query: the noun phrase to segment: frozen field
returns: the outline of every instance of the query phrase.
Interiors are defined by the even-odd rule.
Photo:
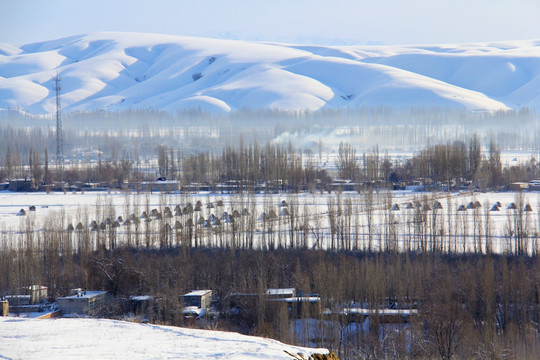
[[[13,234],[20,236],[26,231],[43,232],[53,227],[67,230],[71,224],[75,229],[74,234],[88,233],[97,242],[97,237],[115,236],[115,243],[120,243],[137,234],[151,238],[147,246],[164,246],[157,240],[166,230],[167,244],[191,243],[196,246],[230,246],[229,235],[234,232],[242,240],[234,246],[274,247],[278,246],[343,249],[412,249],[466,252],[486,251],[488,246],[495,252],[513,251],[515,239],[521,241],[525,251],[531,252],[538,248],[537,242],[540,219],[539,213],[540,195],[534,192],[524,193],[520,199],[516,193],[424,193],[405,191],[373,192],[372,197],[354,192],[340,194],[303,194],[245,195],[198,194],[72,193],[0,193],[0,232],[6,236]],[[496,202],[501,203],[496,212],[493,206]],[[512,203],[516,203],[516,209],[508,209]],[[193,231],[185,235],[191,223]],[[190,203],[194,211],[186,211]],[[36,211],[29,211],[32,205]],[[21,216],[21,209],[27,214]]]
[[[191,329],[98,319],[65,319],[37,320],[5,317],[0,319],[0,358],[5,359],[126,359],[286,359],[294,359],[290,354],[301,354],[306,358],[314,353],[327,354],[329,350],[304,348],[284,344],[274,340],[242,335],[236,333]]]

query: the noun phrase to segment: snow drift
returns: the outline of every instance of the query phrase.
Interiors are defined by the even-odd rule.
[[[237,333],[201,330],[99,319],[66,319],[42,320],[7,317],[0,319],[0,358],[35,359],[49,358],[54,359],[163,359],[293,359],[289,354],[301,354],[306,358],[315,353],[327,355],[328,349],[313,349],[283,344],[275,340],[243,335]]]
[[[195,108],[216,112],[225,112],[247,108],[265,108],[285,110],[316,110],[327,108],[391,106],[396,107],[434,107],[490,111],[540,107],[540,41],[528,41],[430,46],[312,46],[239,41],[138,33],[111,33],[103,32],[23,45],[0,44],[0,109],[16,109],[35,114],[55,112],[55,97],[53,78],[57,73],[62,77],[62,104],[65,111],[148,109],[174,111]]]

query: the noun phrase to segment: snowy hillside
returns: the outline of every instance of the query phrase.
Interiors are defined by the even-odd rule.
[[[245,108],[268,108],[290,110],[370,106],[414,106],[493,110],[527,107],[540,109],[540,41],[530,41],[432,46],[303,46],[136,33],[95,33],[26,45],[0,44],[0,109],[17,109],[36,114],[52,113],[55,109],[55,103],[52,77],[58,72],[62,78],[62,103],[65,111],[144,109],[156,109],[170,111],[192,108],[223,112]]]
[[[284,344],[274,340],[242,335],[235,333],[200,330],[163,326],[140,324],[120,321],[93,319],[60,319],[42,320],[15,318],[0,318],[0,359],[75,359],[175,359],[294,359],[286,353],[295,354],[301,353],[306,358],[314,353],[327,354],[328,350],[303,348]]]

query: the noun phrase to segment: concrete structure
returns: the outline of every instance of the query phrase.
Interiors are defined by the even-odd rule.
[[[28,295],[30,295],[30,304],[35,304],[47,299],[48,297],[48,289],[46,286],[38,285],[33,285],[25,287],[24,288],[24,293]]]
[[[509,189],[512,191],[521,191],[528,190],[529,186],[529,184],[525,182],[515,182],[510,184],[509,185]]]
[[[274,314],[278,314],[278,307],[285,305],[287,308],[290,318],[298,319],[301,318],[317,318],[321,313],[321,298],[318,296],[313,296],[295,297],[267,299],[268,309]]]
[[[194,317],[202,315],[210,308],[212,297],[212,290],[194,290],[182,296],[184,304],[184,308],[183,312],[185,317]]]
[[[5,298],[9,303],[11,307],[26,306],[30,305],[30,295],[6,295]]]
[[[0,302],[0,316],[8,316],[9,314],[9,303],[7,300],[3,300],[1,301]]]
[[[316,296],[306,297],[298,297],[295,288],[271,288],[264,291],[264,299],[267,305],[267,316],[275,316],[278,312],[280,307],[287,306],[290,318],[314,317],[321,313],[321,302],[320,297]],[[251,314],[255,311],[259,294],[255,293],[233,293],[228,296],[230,310],[234,308],[234,312],[244,315]]]
[[[22,288],[17,289],[15,293],[4,297],[9,304],[9,312],[20,314],[18,313],[38,312],[42,307],[44,300],[47,300],[48,296],[48,288],[44,286],[40,285],[32,285],[30,286],[26,286]]]
[[[24,306],[34,305],[39,303],[48,298],[48,288],[44,286],[40,285],[30,285],[17,290],[17,292],[13,295],[6,295],[5,297],[9,302],[11,307]]]
[[[348,317],[349,322],[364,322],[366,318],[373,317],[377,316],[379,323],[391,323],[395,324],[400,323],[408,323],[411,317],[418,314],[418,309],[378,309],[356,308],[347,308],[342,311],[340,315],[344,315]]]
[[[35,190],[35,186],[33,180],[21,179],[12,179],[14,180],[9,180],[9,191],[18,192],[26,192],[33,191]]]
[[[105,305],[108,298],[108,293],[105,291],[82,291],[73,296],[57,298],[57,301],[62,315],[71,314],[84,315],[98,311]]]
[[[131,296],[124,304],[124,311],[127,312],[132,313],[136,315],[141,315],[148,316],[150,309],[152,305],[156,300],[153,296],[147,295],[141,295],[137,296]]]
[[[294,288],[274,288],[276,289],[269,288],[271,289],[266,289],[266,291],[265,295],[266,295],[268,299],[281,298],[291,298],[295,296],[296,294],[296,289]]]
[[[149,181],[141,182],[141,190],[144,192],[172,192],[180,190],[180,182],[175,180],[157,180],[155,181]]]
[[[184,306],[193,306],[201,308],[209,308],[211,300],[212,294],[212,290],[195,290],[188,293],[183,296]]]
[[[531,191],[540,191],[540,180],[531,180],[528,185],[528,189]]]

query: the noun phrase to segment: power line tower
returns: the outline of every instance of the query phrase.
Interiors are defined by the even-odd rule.
[[[61,84],[60,86],[61,78],[57,72],[55,79],[55,87],[54,87],[56,94],[56,135],[57,145],[56,154],[57,166],[63,169],[64,162],[63,141],[63,135],[61,113],[61,107],[60,96]]]

